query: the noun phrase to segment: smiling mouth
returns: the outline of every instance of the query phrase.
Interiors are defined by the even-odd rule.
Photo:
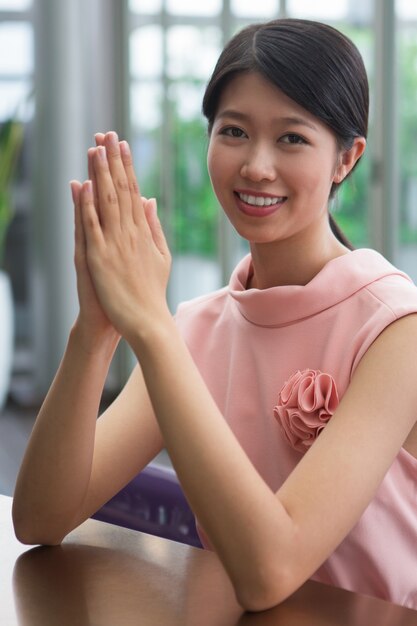
[[[256,207],[268,207],[276,205],[283,202],[287,198],[285,197],[259,196],[250,195],[250,194],[236,192],[236,195],[244,202],[249,205]]]

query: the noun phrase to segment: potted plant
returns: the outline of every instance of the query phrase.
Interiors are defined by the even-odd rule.
[[[8,119],[0,127],[0,411],[4,404],[7,396],[12,365],[14,341],[14,321],[12,291],[9,277],[5,269],[5,249],[7,233],[14,214],[12,198],[12,183],[23,136],[23,125],[15,119]]]

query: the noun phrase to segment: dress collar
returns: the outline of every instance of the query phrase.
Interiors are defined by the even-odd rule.
[[[235,302],[241,315],[251,323],[262,326],[279,326],[295,322],[314,315],[339,303],[373,282],[387,275],[399,275],[411,280],[407,275],[396,268],[377,252],[370,249],[357,249],[329,261],[311,281],[304,286],[296,285],[274,287],[262,290],[254,289],[246,289],[249,274],[252,272],[252,260],[250,254],[244,257],[232,273],[229,285],[229,295]]]

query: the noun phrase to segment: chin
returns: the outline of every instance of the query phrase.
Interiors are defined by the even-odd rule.
[[[267,229],[264,227],[257,228],[233,224],[232,225],[240,237],[241,237],[247,241],[251,244],[269,244],[279,242],[280,240],[285,238],[282,234],[278,234],[274,231]]]

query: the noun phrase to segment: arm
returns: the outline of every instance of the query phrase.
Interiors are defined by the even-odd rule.
[[[102,224],[98,221],[89,187],[85,187],[83,212],[93,280],[103,307],[116,328],[129,342],[140,361],[145,381],[164,440],[188,498],[230,576],[238,599],[245,608],[256,610],[268,608],[284,599],[305,581],[331,553],[354,525],[370,501],[414,423],[417,397],[415,356],[417,345],[417,316],[410,316],[394,323],[376,340],[360,363],[350,386],[332,420],[277,494],[273,493],[258,474],[220,414],[178,332],[166,306],[164,262],[168,252],[155,214],[145,211],[136,190],[128,197],[116,191],[113,183],[123,175],[108,163],[103,152],[97,159],[97,175],[103,203]],[[130,157],[125,153],[125,167],[131,168]],[[114,199],[106,207],[105,197]]]
[[[162,448],[163,444],[139,366],[135,368],[122,392],[97,421],[97,413],[108,364],[101,353],[85,356],[77,344],[76,331],[72,331],[66,352],[58,372],[36,421],[19,473],[13,501],[13,519],[16,535],[21,542],[31,544],[59,544],[64,536],[96,511],[146,466]]]
[[[162,447],[160,432],[156,423],[139,367],[135,369],[124,390],[97,422],[98,409],[106,376],[119,336],[103,311],[96,297],[86,262],[85,245],[80,212],[80,185],[74,182],[72,186],[75,211],[75,259],[80,310],[78,318],[72,329],[65,354],[54,381],[37,418],[23,461],[16,484],[13,506],[13,520],[17,537],[24,543],[59,543],[66,534],[94,512],[142,469]],[[91,175],[91,158],[89,154],[89,168]]]

